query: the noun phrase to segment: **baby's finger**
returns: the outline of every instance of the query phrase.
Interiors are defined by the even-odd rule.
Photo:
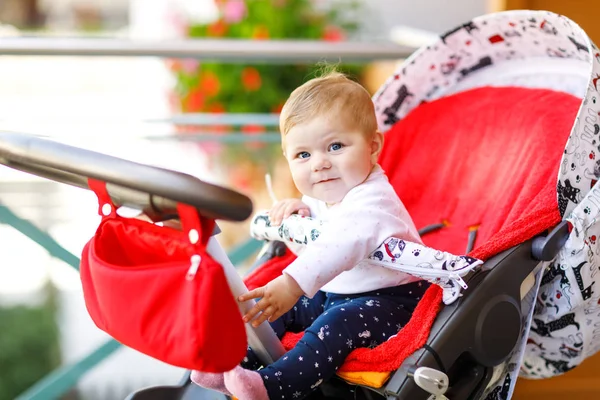
[[[271,314],[268,318],[269,323],[270,322],[274,322],[275,321],[283,315],[283,314],[284,313],[277,310]]]
[[[294,202],[289,202],[291,203],[287,204],[284,210],[283,215],[283,219],[284,219],[290,216],[295,212],[298,210],[298,204]]]
[[[282,219],[283,212],[284,206],[285,208],[285,203],[280,201],[273,206],[269,213],[269,217],[272,224],[273,225],[279,225]]]
[[[281,201],[279,201],[272,205],[271,210],[271,212],[275,212],[283,208],[286,204],[287,203],[283,200]]]
[[[258,316],[252,323],[252,327],[257,327],[264,322],[273,314],[274,310],[273,306],[269,306],[262,312],[260,316]]]
[[[248,322],[254,319],[255,316],[269,305],[268,304],[267,302],[263,300],[262,300],[258,302],[244,315],[243,320],[244,322]]]
[[[260,287],[260,288],[255,289],[239,296],[238,299],[239,302],[243,302],[252,299],[259,298],[264,296],[264,287]]]
[[[306,208],[302,208],[298,210],[298,214],[302,216],[310,216],[310,210]]]

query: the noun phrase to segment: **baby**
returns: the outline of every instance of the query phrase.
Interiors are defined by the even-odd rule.
[[[326,220],[318,239],[307,246],[279,277],[262,287],[240,296],[239,301],[261,298],[243,319],[256,326],[268,320],[280,339],[286,331],[306,331],[297,345],[277,361],[258,370],[261,366],[251,349],[241,365],[224,374],[192,373],[192,380],[199,385],[212,388],[245,400],[280,399],[300,399],[307,396],[324,381],[333,377],[349,353],[358,347],[373,347],[385,341],[407,323],[415,307],[428,285],[416,277],[368,262],[367,256],[390,236],[417,243],[421,241],[414,224],[377,161],[383,144],[383,135],[378,131],[373,103],[367,91],[357,83],[335,72],[311,80],[294,90],[282,109],[280,121],[283,153],[288,162],[293,179],[303,198],[278,201],[270,211],[271,225],[279,225],[283,219],[294,213]]]

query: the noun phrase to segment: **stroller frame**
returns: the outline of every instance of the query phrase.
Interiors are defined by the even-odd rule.
[[[410,356],[381,389],[357,387],[335,379],[321,386],[312,398],[350,398],[425,399],[431,396],[414,381],[415,367],[428,367],[446,373],[451,386],[445,394],[454,399],[476,399],[501,379],[495,369],[508,359],[520,361],[533,312],[533,306],[526,313],[520,302],[526,296],[536,296],[543,268],[558,255],[569,236],[567,224],[564,220],[548,235],[535,238],[503,252],[486,261],[480,270],[466,277],[469,288],[455,304],[443,308],[436,319],[426,346]],[[195,206],[201,214],[211,218],[239,221],[248,217],[253,209],[249,199],[238,193],[205,183],[188,175],[135,163],[101,154],[29,136],[0,132],[0,164],[64,183],[87,188],[87,178],[105,181],[114,204],[139,207],[155,221],[172,218],[175,214],[175,203],[182,202]],[[433,100],[453,92],[447,87],[396,87],[394,75],[374,98],[381,129],[384,130],[403,117],[422,100]],[[502,13],[498,19],[547,18],[559,27],[571,30],[570,45],[575,46],[573,59],[591,63],[589,74],[600,71],[600,58],[598,50],[581,29],[565,18],[551,13],[525,12]],[[144,389],[131,395],[129,399],[189,399],[216,398],[216,394],[191,384],[187,374],[179,385]],[[282,345],[266,323],[256,329],[248,328],[248,341],[265,363],[270,362],[283,353]],[[222,249],[214,239],[207,249],[224,268],[234,294],[243,293],[245,287]],[[579,171],[562,169],[558,189],[575,187],[585,196],[594,180],[592,173],[575,178]],[[565,191],[559,191],[560,212],[565,217],[586,199],[576,198]],[[466,82],[465,76],[488,67],[488,59],[484,57],[470,68],[456,71],[451,84],[457,86]],[[595,118],[593,105],[584,102],[572,136],[584,138],[586,127],[583,120],[586,116]],[[474,21],[440,38],[446,44],[472,33]],[[503,399],[510,395],[516,374],[508,374],[496,388]],[[428,47],[412,57],[413,62],[431,59],[437,54]],[[568,166],[578,154],[566,150],[563,160]],[[277,244],[271,244],[264,257],[278,255]],[[596,81],[587,85],[587,96],[597,92]],[[550,22],[543,27],[554,35],[555,26]],[[594,161],[584,160],[586,168],[593,171]],[[512,57],[511,53],[502,53],[498,58]],[[430,376],[433,385],[443,383]],[[499,327],[508,334],[499,335]]]
[[[428,367],[448,374],[451,385],[448,395],[457,399],[478,397],[492,380],[492,367],[501,363],[510,355],[518,341],[523,321],[520,304],[525,280],[543,260],[552,259],[565,239],[565,225],[561,226],[546,237],[536,238],[495,256],[466,278],[469,288],[460,300],[442,310],[436,319],[426,347],[414,353],[381,389],[366,388],[358,389],[337,379],[323,385],[314,398],[369,398],[378,397],[408,399],[428,398],[430,394],[417,385],[413,378],[416,367]],[[182,173],[145,165],[31,136],[0,131],[0,162],[9,167],[78,187],[87,188],[87,179],[92,178],[106,182],[109,194],[117,206],[127,205],[143,209],[157,221],[173,217],[175,202],[184,202],[195,206],[201,214],[217,219],[243,220],[251,213],[251,204],[248,198],[236,192],[205,183],[198,179]],[[284,353],[283,347],[267,323],[255,328],[247,327],[249,343],[265,363],[270,363]],[[187,375],[179,386],[151,388],[133,393],[128,399],[135,400],[205,398],[200,395],[206,390],[192,384]],[[208,251],[224,268],[233,294],[238,295],[247,290],[224,251],[213,238],[209,244]],[[257,264],[279,253],[277,247],[282,242],[272,242]],[[244,303],[242,313],[253,304]],[[466,370],[467,374],[461,377],[458,370]]]

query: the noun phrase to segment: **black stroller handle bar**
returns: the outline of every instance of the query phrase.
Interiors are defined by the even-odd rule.
[[[107,190],[116,206],[128,206],[141,209],[155,221],[171,218],[177,215],[176,206],[178,202],[194,206],[204,216],[214,219],[242,221],[249,217],[252,212],[252,203],[249,198],[235,191],[207,183],[187,174],[158,167],[151,166],[25,134],[10,132],[0,132],[0,163],[14,169],[59,182],[89,190],[88,178],[107,182]]]

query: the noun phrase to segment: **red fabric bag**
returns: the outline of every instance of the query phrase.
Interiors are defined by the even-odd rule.
[[[222,267],[205,250],[214,227],[214,221],[199,218],[196,210],[189,205],[179,204],[178,209],[182,226],[182,231],[134,219],[123,218],[117,215],[103,182],[89,180],[90,188],[98,195],[102,220],[94,236],[83,249],[80,272],[86,306],[91,317],[97,326],[122,344],[167,363],[184,368],[210,372],[222,372],[230,370],[240,363],[246,353],[247,343],[244,324],[236,302],[230,290]]]

